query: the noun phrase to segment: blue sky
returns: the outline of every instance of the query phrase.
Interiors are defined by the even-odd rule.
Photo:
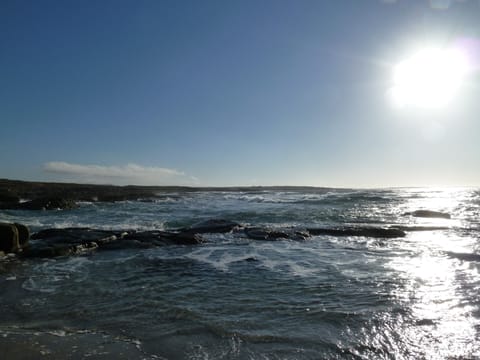
[[[476,47],[480,38],[480,5],[478,1],[358,0],[126,1],[42,1],[2,0],[0,6],[0,178],[123,184],[242,185],[302,185],[364,187],[425,185],[480,185],[480,123],[480,92],[477,72],[473,71],[455,99],[444,109],[397,109],[390,103],[387,94],[391,85],[393,66],[418,46],[467,40]]]

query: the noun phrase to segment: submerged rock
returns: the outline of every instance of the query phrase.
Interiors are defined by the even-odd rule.
[[[393,226],[392,228],[398,229],[407,232],[427,231],[431,231],[448,230],[451,228],[447,226],[417,226],[399,225],[397,226]]]
[[[411,212],[407,212],[402,215],[407,216],[409,216],[425,218],[439,218],[450,219],[451,217],[452,216],[448,213],[430,210],[418,210]]]
[[[407,234],[402,230],[394,228],[387,228],[365,227],[352,227],[350,228],[309,228],[308,231],[311,235],[318,235],[341,236],[356,236],[378,238],[392,238],[403,237]]]
[[[191,227],[182,229],[181,230],[182,233],[194,233],[198,234],[209,233],[228,233],[236,228],[240,228],[241,226],[240,224],[232,221],[220,219],[212,219],[210,220],[204,221],[193,224]]]
[[[260,240],[273,241],[281,239],[285,239],[301,241],[306,240],[309,236],[308,232],[291,229],[285,229],[277,230],[269,228],[251,227],[253,228],[245,228],[244,232],[248,238],[255,240]]]

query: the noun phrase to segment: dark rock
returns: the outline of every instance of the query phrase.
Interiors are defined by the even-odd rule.
[[[51,257],[60,256],[60,254],[56,254],[55,250],[53,247],[49,246],[36,246],[38,247],[29,248],[21,254],[25,257],[41,257],[39,258],[46,257]]]
[[[0,251],[7,253],[16,253],[20,249],[18,229],[14,224],[4,223],[0,223]]]
[[[363,237],[384,238],[394,238],[407,236],[405,232],[399,229],[393,228],[385,228],[363,227],[353,227],[349,228],[312,228],[307,231],[312,235],[318,235],[341,236],[359,236]]]
[[[23,257],[48,257],[63,256],[79,254],[96,250],[107,250],[133,248],[146,248],[160,246],[177,244],[182,245],[192,245],[202,243],[204,240],[201,235],[189,232],[141,231],[143,232],[127,231],[111,231],[86,228],[67,228],[63,229],[46,229],[36,233],[31,236],[32,240],[29,245],[23,252]]]
[[[133,249],[137,249],[154,247],[155,246],[153,242],[144,242],[133,239],[117,239],[114,241],[110,241],[106,243],[102,243],[98,248],[100,250],[112,250]]]
[[[118,231],[111,231],[77,227],[71,227],[73,228],[53,229],[45,229],[33,234],[31,237],[32,240],[36,240],[41,239],[45,241],[54,242],[60,242],[83,243],[94,241],[101,241],[109,238],[117,235],[122,233]]]
[[[0,193],[0,203],[16,203],[20,202],[20,197],[17,196],[17,195],[7,191],[3,191],[1,192]]]
[[[195,233],[187,232],[183,232],[185,233],[180,233],[176,234],[173,236],[173,240],[175,244],[186,245],[191,245],[200,244],[205,242],[204,238],[199,234]]]
[[[426,319],[420,319],[415,322],[415,325],[420,326],[430,326],[435,325],[435,321],[434,320],[425,318]]]
[[[437,211],[427,210],[418,210],[411,212],[407,212],[402,215],[407,216],[409,215],[414,217],[429,218],[439,218],[450,219],[451,215],[447,213]]]
[[[176,244],[181,245],[193,245],[203,243],[204,239],[199,234],[188,231],[182,232],[149,231],[145,231],[143,232],[139,232],[131,233],[125,236],[123,240],[134,240],[139,241],[143,243],[150,243],[155,246],[168,245],[172,245]]]
[[[226,233],[231,231],[237,228],[241,227],[241,225],[235,222],[227,220],[219,219],[210,219],[212,220],[203,221],[192,225],[191,227],[182,229],[181,230],[182,233],[186,233],[186,232],[199,234],[208,233]]]
[[[22,224],[17,223],[13,224],[15,225],[18,231],[19,238],[19,245],[22,249],[23,248],[28,245],[28,243],[30,236],[30,232],[28,227]]]
[[[97,201],[102,202],[117,202],[129,200],[129,197],[123,194],[101,194],[97,196]]]
[[[414,232],[419,231],[432,231],[447,230],[451,229],[447,226],[406,226],[401,225],[392,227],[393,228],[408,232],[410,231]]]
[[[286,229],[278,230],[267,228],[251,227],[253,228],[246,228],[244,231],[247,237],[254,240],[260,240],[273,241],[281,239],[297,240],[298,241],[306,240],[310,236],[307,232],[290,229]]]
[[[35,257],[54,257],[76,255],[85,253],[96,249],[98,246],[94,241],[89,243],[81,244],[70,244],[66,243],[50,244],[40,244],[35,246],[31,246],[27,248],[22,252],[22,256],[30,258]]]
[[[123,235],[120,232],[97,230],[86,228],[67,228],[63,229],[48,229],[40,231],[32,235],[32,241],[27,248],[25,248],[22,254],[25,257],[50,257],[80,254],[95,250],[103,245],[107,246],[111,242],[116,240]]]
[[[5,210],[16,209],[18,205],[17,203],[0,202],[0,210]]]
[[[470,253],[464,253],[450,252],[446,252],[447,255],[453,258],[455,258],[463,261],[467,261],[480,262],[480,254]]]
[[[77,207],[76,201],[70,199],[55,197],[50,197],[48,198],[40,198],[18,204],[16,207],[17,209],[28,210],[58,210],[58,209],[62,210],[73,209]]]

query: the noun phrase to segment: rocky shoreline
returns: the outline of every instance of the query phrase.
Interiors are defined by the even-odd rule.
[[[45,229],[30,235],[30,231],[25,225],[13,223],[0,223],[0,254],[16,254],[20,258],[44,258],[80,254],[93,251],[129,248],[140,248],[170,245],[197,245],[205,242],[204,234],[213,233],[235,233],[237,236],[252,240],[263,241],[272,241],[285,239],[297,241],[304,241],[314,236],[359,237],[380,238],[386,239],[404,237],[408,231],[438,230],[447,228],[438,227],[398,226],[383,227],[363,226],[348,226],[332,228],[280,228],[254,227],[222,219],[213,219],[185,228],[168,231],[159,230],[147,231],[137,231],[129,229],[118,231],[111,231],[88,228]],[[311,191],[325,191],[325,188],[284,187],[211,188],[161,187],[93,185],[28,182],[0,179],[0,209],[21,210],[68,210],[76,208],[79,201],[107,202],[130,200],[153,199],[167,192],[211,191],[264,191],[265,189]],[[449,219],[451,214],[421,209],[403,214],[404,216]]]
[[[137,231],[131,230],[113,231],[85,228],[46,229],[35,233],[30,237],[28,228],[20,224],[0,223],[0,251],[17,254],[22,258],[66,256],[85,253],[96,250],[109,250],[131,248],[143,248],[170,245],[197,245],[206,242],[202,234],[223,233],[235,233],[239,236],[252,240],[274,241],[286,239],[290,240],[303,241],[313,236],[319,235],[342,236],[364,236],[382,238],[392,238],[405,236],[405,231],[394,228],[376,228],[372,227],[328,228],[296,229],[292,228],[284,229],[278,229],[263,227],[249,227],[232,221],[215,219],[202,222],[187,228],[183,228],[172,231],[155,230],[151,231]]]
[[[46,258],[84,254],[93,251],[156,247],[170,245],[198,245],[206,242],[204,235],[219,233],[223,234],[232,233],[241,238],[259,241],[274,241],[281,240],[306,241],[315,236],[321,235],[339,237],[343,236],[388,239],[405,237],[408,231],[443,230],[449,227],[399,227],[348,226],[333,228],[307,228],[303,229],[287,228],[253,227],[227,220],[213,219],[195,224],[187,228],[182,228],[170,231],[156,230],[146,231],[126,230],[105,230],[77,227],[44,229],[30,235],[30,231],[24,224],[0,223],[0,255],[15,254],[20,258]]]

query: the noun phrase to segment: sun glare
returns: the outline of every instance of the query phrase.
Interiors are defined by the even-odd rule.
[[[449,103],[455,95],[462,83],[464,77],[468,69],[468,64],[465,56],[461,51],[453,49],[449,49],[428,48],[422,50],[396,65],[394,69],[394,85],[391,90],[391,94],[395,105],[402,107],[437,108],[443,107]]]

